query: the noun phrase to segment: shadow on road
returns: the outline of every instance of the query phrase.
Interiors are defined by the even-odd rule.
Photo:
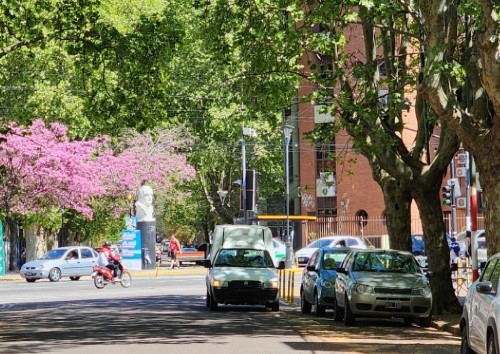
[[[359,320],[355,327],[345,327],[330,317],[320,318],[302,314],[296,308],[283,306],[281,312],[271,312],[262,307],[220,306],[219,312],[210,312],[205,306],[205,298],[198,296],[169,296],[127,298],[108,300],[65,301],[45,303],[20,304],[3,309],[0,321],[0,353],[45,353],[79,347],[91,352],[92,346],[134,343],[179,345],[211,343],[225,345],[233,335],[252,337],[272,337],[287,345],[291,352],[347,352],[355,349],[357,353],[379,352],[390,353],[418,352],[412,350],[416,343],[430,342],[440,345],[451,343],[449,354],[457,351],[458,339],[446,333],[415,327],[403,327],[399,320]],[[305,341],[296,341],[298,333]],[[317,340],[318,334],[327,340]],[[327,339],[334,338],[335,346]],[[403,330],[405,341],[401,342]],[[441,350],[440,354],[449,352]]]

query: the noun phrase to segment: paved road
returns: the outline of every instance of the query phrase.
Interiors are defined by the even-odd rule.
[[[32,284],[21,282],[3,282],[0,288],[0,353],[69,354],[90,353],[140,353],[227,354],[350,353],[437,353],[442,354],[459,352],[459,338],[431,328],[404,327],[401,320],[358,320],[355,327],[345,327],[330,317],[320,318],[302,314],[296,305],[292,306],[282,303],[280,313],[267,311],[262,307],[251,307],[221,306],[219,312],[209,312],[205,306],[205,291],[202,274],[173,276],[154,278],[135,278],[131,288],[126,289],[116,286],[99,290],[95,289],[90,279],[83,279],[77,282],[65,281],[54,283],[43,281]]]

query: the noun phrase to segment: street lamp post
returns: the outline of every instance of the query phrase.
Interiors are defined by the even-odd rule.
[[[292,268],[293,264],[292,253],[292,239],[290,229],[290,200],[289,177],[289,148],[293,127],[288,125],[283,126],[283,130],[285,141],[285,161],[286,193],[286,250],[285,268],[288,269]]]
[[[243,217],[245,226],[248,220],[247,211],[247,198],[246,163],[246,136],[256,137],[256,129],[243,127],[242,132],[242,182],[241,186],[242,190]]]

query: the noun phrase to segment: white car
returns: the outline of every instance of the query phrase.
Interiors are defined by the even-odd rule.
[[[310,258],[314,252],[318,249],[322,247],[346,247],[353,248],[364,249],[368,248],[366,242],[362,239],[358,237],[354,236],[328,236],[317,239],[305,247],[299,250],[295,254],[296,258],[299,266],[306,266]]]
[[[479,354],[488,353],[500,353],[500,293],[499,289],[500,273],[500,252],[489,259],[479,279],[472,284],[469,289],[464,303],[462,315],[460,321],[461,339],[461,353],[475,353]]]

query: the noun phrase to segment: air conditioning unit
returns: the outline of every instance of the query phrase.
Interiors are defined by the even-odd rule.
[[[466,198],[464,197],[459,197],[461,198],[456,198],[456,204],[457,208],[461,209],[465,209],[466,207]]]
[[[457,167],[455,173],[456,171],[456,176],[459,177],[465,177],[466,175],[466,168],[464,167]]]
[[[316,197],[332,197],[336,196],[336,182],[334,174],[330,172],[320,172],[320,178],[316,179]]]

